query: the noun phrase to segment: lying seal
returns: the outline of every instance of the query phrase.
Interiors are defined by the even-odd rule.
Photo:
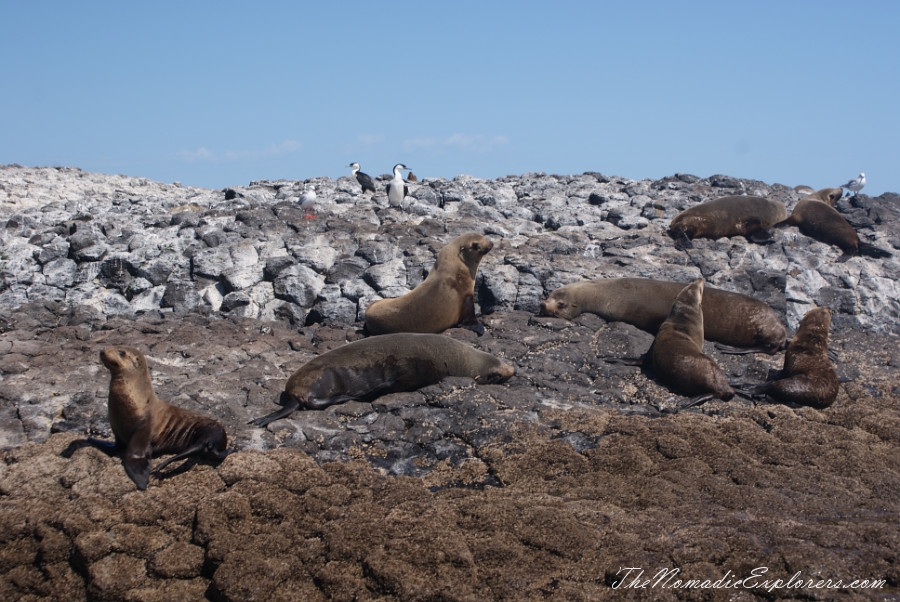
[[[843,188],[824,188],[806,195],[803,199],[818,200],[823,202],[833,207],[834,207],[843,194]]]
[[[698,237],[715,239],[738,235],[762,242],[766,241],[766,231],[775,224],[785,219],[787,212],[783,203],[777,200],[751,196],[726,196],[694,206],[678,214],[671,222],[668,231],[669,235],[676,240],[677,248],[691,248],[690,240]]]
[[[217,421],[160,400],[154,393],[146,360],[142,353],[130,347],[113,347],[102,350],[99,357],[111,374],[108,401],[109,422],[116,440],[111,442],[90,438],[91,443],[111,451],[124,451],[122,459],[126,472],[140,490],[147,488],[150,472],[150,458],[155,455],[171,453],[177,454],[161,463],[152,471],[156,473],[171,462],[196,454],[220,460],[226,456],[227,436],[225,430]]]
[[[807,197],[799,201],[788,218],[775,225],[776,227],[795,226],[804,234],[821,242],[839,247],[844,252],[839,261],[844,261],[854,255],[864,255],[875,258],[881,258],[892,257],[891,253],[868,243],[862,242],[853,226],[834,208],[823,202]]]
[[[515,374],[515,368],[495,357],[449,337],[435,334],[400,333],[371,337],[355,341],[318,356],[301,367],[289,379],[281,396],[283,408],[249,423],[263,428],[273,421],[287,416],[299,408],[320,409],[350,400],[368,401],[388,393],[414,390],[435,383],[448,376],[463,376],[473,378],[477,383],[484,384],[503,382]]]
[[[713,360],[702,352],[704,333],[704,324],[701,302],[705,285],[702,279],[696,279],[678,293],[668,316],[661,326],[647,355],[655,377],[674,392],[694,398],[681,406],[687,407],[701,403],[714,397],[724,400],[732,399],[734,392],[723,372]]]
[[[685,285],[681,283],[640,278],[613,278],[572,283],[554,290],[540,306],[540,314],[572,320],[583,312],[595,313],[607,321],[624,321],[654,335],[668,316],[675,298]],[[750,296],[709,287],[702,296],[702,307],[706,339],[732,347],[769,353],[773,353],[783,348],[786,342],[787,331],[777,314],[769,305]]]
[[[812,309],[802,319],[795,335],[786,350],[783,370],[779,379],[750,389],[749,397],[760,396],[767,396],[781,403],[792,403],[821,409],[829,407],[834,401],[838,393],[839,381],[833,366],[828,356],[828,341],[832,311],[825,307]]]
[[[372,335],[401,332],[439,333],[458,324],[482,334],[484,329],[475,316],[474,289],[477,268],[484,255],[492,249],[493,245],[489,239],[477,233],[468,233],[458,237],[441,249],[434,267],[422,283],[406,294],[397,298],[376,300],[367,307],[365,313],[365,328]]]

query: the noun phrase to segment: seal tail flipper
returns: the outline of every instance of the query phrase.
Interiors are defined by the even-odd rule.
[[[730,386],[734,389],[735,394],[750,400],[762,399],[765,396],[768,389],[768,384],[756,384],[740,382],[729,382]]]
[[[283,391],[281,395],[281,400],[283,404],[282,408],[262,417],[249,421],[248,424],[264,428],[270,423],[274,421],[288,416],[300,407],[300,400],[293,396],[289,395]]]
[[[874,258],[886,258],[893,257],[891,253],[887,251],[868,243],[860,241],[858,248],[859,254],[862,255]]]
[[[150,472],[153,474],[158,474],[163,468],[171,463],[201,452],[205,448],[205,443],[201,442],[198,442],[185,450],[161,462],[154,468]]]
[[[113,455],[122,450],[119,441],[110,441],[99,439],[92,437],[88,437],[87,442],[91,445],[99,449],[108,455]]]
[[[709,393],[681,400],[678,404],[679,411],[680,410],[686,409],[700,405],[711,399],[716,398],[716,395],[712,393]]]

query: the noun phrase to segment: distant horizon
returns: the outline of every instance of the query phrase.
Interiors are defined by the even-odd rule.
[[[703,177],[720,174],[789,186],[836,187],[866,172],[865,195],[900,192],[900,110],[900,55],[893,46],[900,19],[900,2],[874,0],[865,4],[762,0],[753,4],[647,0],[620,5],[574,0],[554,6],[539,2],[369,3],[354,1],[305,5],[279,0],[265,0],[251,5],[227,0],[140,4],[87,0],[81,4],[5,2],[0,68],[1,164],[76,166],[94,173],[121,174],[208,188],[242,185],[251,181],[344,176],[353,160],[372,176],[388,173],[400,161],[421,177],[451,178],[461,174],[487,179],[533,172],[575,174],[593,171],[633,180],[658,179],[681,172]]]

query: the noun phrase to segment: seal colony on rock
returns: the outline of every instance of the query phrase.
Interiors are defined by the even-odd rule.
[[[750,389],[748,397],[767,396],[781,403],[792,403],[822,409],[829,407],[835,401],[839,387],[839,381],[835,370],[828,356],[828,343],[832,312],[828,307],[811,309],[803,318],[794,337],[786,350],[783,369],[779,379]]]
[[[401,332],[438,333],[458,325],[482,334],[484,330],[475,315],[474,288],[477,269],[482,259],[493,247],[493,243],[481,234],[467,233],[458,237],[442,248],[435,264],[425,280],[408,293],[399,297],[374,301],[365,309],[365,329],[372,335]]]
[[[540,314],[572,320],[583,312],[593,313],[608,321],[623,321],[652,334],[656,333],[669,314],[676,297],[685,286],[681,283],[643,278],[612,278],[572,283],[556,289],[540,305]],[[776,312],[767,304],[750,296],[708,287],[702,296],[702,307],[705,337],[709,340],[736,348],[759,351],[770,354],[784,348],[788,332]]]
[[[752,196],[726,196],[694,206],[680,213],[671,222],[667,233],[676,241],[676,247],[682,249],[691,247],[690,239],[703,238],[717,239],[723,237],[742,236],[759,241],[765,241],[765,231],[786,218],[787,212],[783,203],[778,200]]]
[[[674,392],[694,398],[680,406],[685,407],[696,405],[714,397],[727,401],[733,397],[734,392],[723,372],[713,360],[702,352],[704,333],[704,322],[701,302],[704,292],[704,283],[702,279],[696,279],[677,294],[668,316],[661,326],[648,353],[649,361],[656,378]]]
[[[100,359],[111,375],[108,400],[109,422],[115,438],[114,443],[91,438],[90,442],[103,448],[124,452],[122,459],[126,472],[139,489],[145,489],[149,481],[151,456],[172,453],[177,454],[160,463],[152,472],[157,472],[172,462],[196,454],[220,461],[226,456],[227,436],[223,427],[215,420],[160,400],[154,393],[146,360],[142,353],[130,347],[111,347],[100,352]]]
[[[515,368],[492,355],[444,335],[430,334],[400,333],[366,338],[352,342],[321,355],[306,363],[290,377],[281,396],[283,408],[249,423],[263,428],[273,421],[286,417],[298,409],[320,409],[350,400],[369,401],[387,393],[409,391],[436,383],[448,376],[472,377],[478,384],[490,384],[506,381],[515,374]]]
[[[826,203],[807,197],[798,202],[789,216],[775,227],[796,226],[804,234],[819,241],[836,246],[842,250],[843,254],[839,261],[844,261],[854,255],[864,255],[875,258],[881,258],[892,257],[891,253],[868,243],[860,241],[858,234],[851,224],[834,208]]]

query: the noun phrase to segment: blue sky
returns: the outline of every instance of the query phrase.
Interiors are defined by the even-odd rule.
[[[214,188],[246,184],[251,180],[346,175],[348,162],[358,161],[373,177],[404,161],[420,177],[451,177],[463,173],[486,178],[536,171],[565,174],[593,171],[635,179],[658,178],[680,172],[706,177],[718,173],[792,185],[837,186],[865,170],[869,195],[900,190],[900,52],[896,47],[900,2],[763,1],[757,2],[353,2],[69,2],[0,0],[3,28],[0,49],[0,164],[62,165]]]

